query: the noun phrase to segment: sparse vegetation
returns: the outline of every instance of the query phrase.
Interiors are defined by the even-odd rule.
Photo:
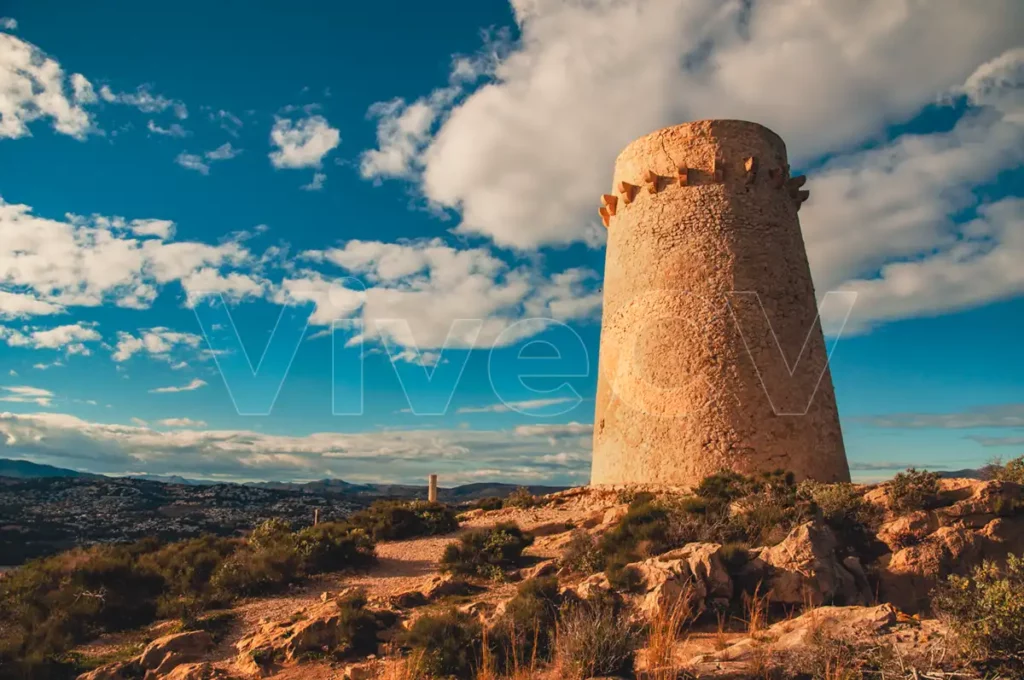
[[[476,576],[493,579],[501,579],[507,569],[515,567],[519,564],[523,551],[533,543],[532,536],[523,532],[515,523],[502,523],[490,528],[476,529],[462,535],[458,543],[451,544],[446,547],[441,560],[442,571],[465,576]]]
[[[503,503],[503,507],[518,508],[528,508],[536,506],[538,502],[537,497],[525,487],[518,487],[505,498]]]
[[[853,484],[845,483],[828,484],[807,480],[798,485],[798,498],[812,504],[812,510],[819,512],[823,520],[836,534],[841,544],[852,554],[866,555],[872,554],[874,539],[883,519],[883,512],[881,508],[864,500],[862,494]]]
[[[526,668],[534,668],[537,664],[549,661],[552,657],[558,613],[562,602],[557,579],[553,577],[526,580],[518,587],[517,594],[507,605],[504,613],[488,634],[488,644],[495,668],[504,673],[514,672]]]
[[[948,622],[953,630],[957,632],[965,654],[988,671],[1011,674],[1024,673],[1024,557],[1010,555],[1004,568],[1000,568],[996,563],[987,561],[975,568],[970,577],[952,575],[934,593],[932,605],[937,614]]]
[[[568,542],[563,551],[560,564],[572,573],[583,575],[589,575],[601,570],[604,565],[604,557],[598,546],[598,541],[584,529],[576,529],[572,533]]]
[[[995,461],[987,467],[988,476],[992,479],[1000,481],[1006,481],[1024,485],[1024,455],[1011,460],[1004,464],[998,460]]]
[[[926,509],[933,507],[938,503],[939,483],[939,477],[937,473],[909,468],[904,472],[898,473],[888,484],[888,502],[891,510],[898,513],[903,513]]]
[[[482,641],[482,628],[480,622],[474,617],[453,609],[437,614],[422,616],[415,621],[410,629],[401,636],[401,643],[412,649],[412,656],[417,659],[417,668],[432,677],[472,678],[481,659]]]
[[[373,541],[364,531],[344,523],[327,523],[294,532],[286,522],[271,520],[260,525],[245,539],[206,537],[162,545],[153,539],[127,545],[76,549],[26,564],[0,580],[0,665],[17,663],[30,678],[32,673],[55,678],[60,668],[70,667],[62,657],[68,648],[104,633],[134,628],[149,623],[157,617],[178,617],[190,628],[205,609],[226,604],[238,596],[276,591],[308,576],[325,571],[367,566],[373,559]]]
[[[643,643],[643,627],[631,618],[619,601],[609,597],[603,597],[572,604],[564,608],[559,618],[555,665],[561,678],[576,680],[600,676],[631,676],[637,651]]]
[[[346,522],[363,529],[376,541],[408,539],[423,536],[439,535],[454,532],[458,527],[458,521],[454,510],[442,504],[418,501],[411,502],[391,501],[377,501],[365,510],[355,513]]]

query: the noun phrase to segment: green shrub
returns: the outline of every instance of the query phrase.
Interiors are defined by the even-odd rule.
[[[364,529],[351,526],[346,523],[329,522],[309,527],[299,532],[296,537],[296,548],[302,560],[302,569],[304,574],[314,574],[368,566],[374,562],[374,541]]]
[[[377,501],[368,508],[352,515],[348,520],[350,524],[365,529],[374,541],[389,540],[400,540],[424,536],[439,535],[453,532],[459,527],[455,511],[442,504],[418,501],[412,502],[386,501]]]
[[[1024,673],[1024,557],[1010,555],[1003,570],[997,564],[987,561],[975,568],[970,578],[952,575],[933,594],[932,607],[940,618],[944,619],[957,634],[968,657],[977,662],[990,671],[1005,673],[1010,677],[1021,677],[1016,673]]]
[[[530,666],[533,660],[545,662],[552,657],[555,628],[559,609],[562,602],[556,577],[525,580],[518,588],[516,596],[509,601],[503,614],[489,633],[488,643],[497,667],[501,672],[508,672],[513,669]]]
[[[480,509],[486,511],[493,511],[502,509],[504,506],[504,499],[497,497],[487,497],[478,500],[469,505],[471,509]]]
[[[1024,455],[1008,461],[1005,465],[998,461],[988,467],[989,476],[993,479],[1001,481],[1006,481],[1024,485]]]
[[[606,557],[606,563],[614,562],[625,564],[659,554],[673,547],[669,541],[668,521],[669,513],[665,506],[646,497],[638,497],[629,507],[625,515],[600,539],[599,548]]]
[[[646,586],[646,584],[642,574],[636,567],[626,564],[616,562],[609,565],[606,570],[606,575],[611,586],[618,591],[622,593],[635,594],[642,592]]]
[[[525,533],[514,523],[502,523],[493,527],[472,530],[462,535],[457,543],[447,545],[440,561],[442,571],[467,576],[478,576],[495,579],[501,578],[505,570],[517,566],[524,550],[532,544],[534,537]]]
[[[215,590],[210,583],[213,574],[220,566],[243,542],[238,539],[230,539],[209,535],[198,538],[171,543],[144,554],[139,559],[140,567],[160,575],[164,582],[164,591],[158,601],[157,616],[172,617],[190,620],[209,607],[221,603]]]
[[[518,487],[506,497],[503,503],[504,507],[523,508],[535,507],[538,503],[537,497],[525,487]]]
[[[727,505],[732,502],[748,495],[753,491],[751,478],[730,470],[722,470],[703,479],[695,491],[696,495],[705,500],[708,504],[719,505]]]
[[[432,677],[472,678],[482,654],[482,628],[477,618],[453,609],[442,613],[422,616],[415,621],[409,630],[399,636],[400,643],[423,655],[423,670]]]
[[[597,598],[565,606],[560,613],[556,646],[556,665],[562,678],[569,680],[579,680],[599,676],[632,676],[636,654],[643,642],[643,630],[641,626],[629,618],[627,613],[618,602],[610,598]]]
[[[820,514],[823,520],[836,534],[842,546],[846,547],[850,553],[863,557],[872,555],[875,551],[875,537],[883,518],[883,510],[878,506],[864,500],[863,495],[854,484],[840,483],[829,484],[808,480],[801,483],[798,488],[798,496],[811,504],[811,510]]]
[[[938,501],[939,485],[939,477],[937,473],[925,471],[919,471],[914,468],[909,468],[904,472],[898,473],[890,482],[888,486],[888,501],[890,509],[896,512],[909,512],[934,507]]]
[[[576,529],[570,534],[570,538],[563,551],[560,564],[572,573],[583,575],[590,575],[604,568],[605,564],[605,558],[598,546],[597,540],[584,529]]]
[[[362,657],[376,652],[378,644],[377,634],[380,630],[376,616],[365,608],[367,601],[365,593],[360,591],[338,598],[339,616],[333,653],[339,657]]]
[[[77,549],[31,562],[12,572],[0,581],[0,627],[4,638],[0,645],[6,655],[15,659],[41,661],[59,654],[73,646],[106,632],[128,629],[150,622],[156,614],[156,601],[164,586],[160,575],[138,568],[135,555],[124,546],[96,546],[91,548]]]

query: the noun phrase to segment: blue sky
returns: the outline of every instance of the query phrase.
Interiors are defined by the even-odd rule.
[[[954,470],[1024,450],[1024,363],[1018,357],[1024,314],[1024,53],[1019,34],[1024,8],[1012,0],[966,3],[651,0],[466,2],[443,14],[422,3],[369,4],[221,3],[89,3],[0,1],[0,448],[0,455],[112,474],[142,472],[243,480],[339,477],[354,481],[416,481],[435,471],[449,484],[481,480],[569,484],[586,482],[598,354],[604,238],[595,210],[621,146],[658,127],[711,116],[753,119],[781,133],[812,194],[800,215],[817,291],[852,290],[859,294],[849,322],[835,341],[832,366],[849,458],[857,479],[878,479],[908,465]]]

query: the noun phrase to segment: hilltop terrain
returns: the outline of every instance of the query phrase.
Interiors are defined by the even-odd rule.
[[[1019,678],[1024,671],[1024,559],[1024,511],[1024,462],[1014,461],[993,480],[946,479],[912,470],[881,486],[799,484],[780,474],[753,479],[729,473],[708,478],[698,489],[581,488],[537,498],[525,492],[459,512],[441,505],[392,503],[357,512],[343,522],[292,530],[282,522],[268,522],[242,542],[139,546],[125,553],[69,553],[2,580],[7,613],[45,592],[51,608],[106,592],[99,608],[76,614],[78,629],[48,618],[25,621],[6,613],[6,644],[8,656],[15,641],[54,653],[52,632],[65,629],[78,646],[52,657],[48,678],[93,667],[82,679],[331,678],[401,680],[453,677],[479,680],[614,677],[666,680],[670,678],[986,678]],[[142,596],[121,601],[117,587],[102,574],[112,559],[126,566]],[[83,571],[93,574],[91,584],[76,580]],[[70,581],[57,577],[73,563]]]

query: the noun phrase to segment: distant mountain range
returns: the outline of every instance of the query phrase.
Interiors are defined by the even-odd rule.
[[[334,493],[352,496],[406,498],[425,497],[427,485],[374,484],[354,484],[338,479],[325,479],[306,483],[283,482],[252,482],[241,485],[266,489],[323,495]],[[108,476],[88,473],[20,460],[0,459],[0,477],[9,477],[21,479],[52,478],[112,479]],[[495,483],[475,483],[439,489],[440,499],[448,502],[471,500],[493,496],[504,497],[521,485]],[[128,478],[152,482],[190,486],[210,486],[235,483],[190,479],[174,475],[129,475]],[[568,487],[526,485],[532,494],[554,493]]]

